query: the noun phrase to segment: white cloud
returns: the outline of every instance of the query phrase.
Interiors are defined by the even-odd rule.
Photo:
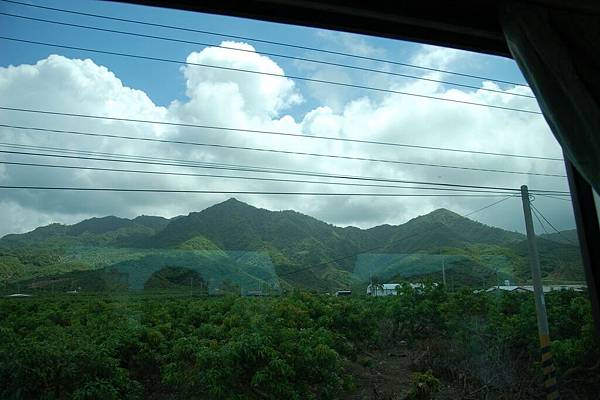
[[[346,52],[364,57],[379,58],[385,57],[385,49],[372,45],[362,36],[355,34],[343,32],[338,32],[327,30],[319,30],[314,31],[316,35],[320,40],[324,40],[341,49],[342,52]]]
[[[216,47],[207,48],[199,52],[194,52],[187,56],[187,63],[219,66],[241,70],[254,71],[270,75],[263,75],[189,65],[182,68],[186,81],[186,93],[190,100],[186,105],[188,109],[204,114],[208,111],[215,111],[211,101],[217,100],[226,100],[219,104],[219,109],[232,112],[244,112],[257,117],[270,118],[278,115],[280,111],[285,109],[302,101],[302,97],[296,92],[294,82],[289,79],[283,78],[284,72],[275,62],[268,58],[254,52],[253,46],[244,43],[222,42],[221,46],[246,51],[234,51]]]
[[[467,53],[459,50],[428,45],[423,45],[421,51],[413,55],[409,63],[411,64],[434,69],[447,69],[449,65],[464,57]]]
[[[370,92],[349,92],[337,98],[337,107],[328,106],[326,102],[309,111],[298,121],[284,113],[303,100],[299,90],[291,79],[219,70],[188,65],[182,68],[186,83],[187,101],[173,101],[168,107],[159,107],[142,91],[126,87],[111,71],[91,61],[51,56],[33,65],[0,68],[0,98],[10,99],[10,106],[142,119],[173,121],[261,130],[279,131],[453,148],[512,153],[555,155],[561,154],[543,119],[539,116],[393,94],[383,95]],[[207,147],[157,144],[66,135],[16,132],[3,128],[0,132],[6,142],[168,158],[281,168],[400,179],[517,187],[524,183],[539,188],[566,189],[565,181],[559,179],[378,163],[218,149]],[[279,136],[48,116],[2,111],[0,117],[7,123],[31,126],[88,131],[121,135],[174,139],[407,161],[539,172],[562,172],[562,164],[528,160],[380,146],[337,141],[313,140]],[[85,216],[113,214],[130,218],[141,213],[171,216],[199,210],[231,196],[216,195],[90,193],[5,191],[0,206],[1,234],[27,230],[51,221],[72,222]],[[235,196],[244,201],[270,209],[295,209],[336,224],[356,224],[365,227],[383,223],[397,224],[440,207],[466,213],[495,199],[453,198],[414,198]],[[81,186],[203,189],[208,190],[254,190],[368,192],[379,191],[390,192],[394,189],[363,188],[218,179],[47,169],[4,165],[0,170],[0,183]],[[451,89],[435,84],[378,77],[381,84],[400,90],[446,98],[524,108],[536,104],[527,99],[493,92]],[[283,69],[271,59],[256,53],[249,44],[224,42],[224,46],[243,48],[250,52],[231,51],[219,48],[208,48],[189,54],[188,62],[260,71],[285,76]],[[454,62],[462,62],[466,56],[458,51],[426,47],[413,60],[445,69]],[[500,214],[493,210],[481,217],[483,221],[513,229],[522,227],[519,204],[515,201],[509,210],[502,208]],[[543,203],[549,216],[568,225],[570,216],[564,202]],[[44,159],[43,161],[75,165],[106,165],[100,162]],[[176,171],[173,167],[145,166],[151,170]],[[139,169],[145,167],[114,163],[113,167]],[[502,90],[490,82],[484,82],[482,87]],[[323,85],[322,90],[335,94],[337,89]],[[211,173],[203,169],[187,169],[186,172]],[[506,92],[527,92],[521,88],[509,88]],[[22,160],[26,158],[6,155],[3,159]],[[295,177],[299,179],[324,180],[317,178]]]

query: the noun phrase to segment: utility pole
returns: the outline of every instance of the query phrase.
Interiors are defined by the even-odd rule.
[[[497,287],[501,286],[500,285],[499,276],[499,268],[497,265],[495,268],[496,279]]]
[[[539,258],[531,211],[529,194],[527,185],[521,186],[521,193],[525,222],[528,243],[530,264],[532,273],[532,277],[537,318],[538,330],[542,356],[542,366],[545,378],[544,384],[546,391],[547,400],[552,400],[559,399],[555,369],[552,360],[552,355],[550,349],[550,340],[548,323],[541,277]]]
[[[190,297],[193,297],[193,277],[191,277],[190,280]]]
[[[441,255],[442,261],[442,271],[443,283],[445,289],[446,287],[446,282],[445,265],[445,260],[443,255]]]

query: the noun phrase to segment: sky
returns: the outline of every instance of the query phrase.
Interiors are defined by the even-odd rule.
[[[94,119],[0,110],[0,124],[178,141],[292,151],[545,174],[565,175],[563,162],[417,149],[306,137],[311,135],[559,158],[562,152],[541,115],[398,94],[402,92],[539,112],[535,99],[516,95],[532,95],[527,87],[374,61],[264,43],[250,38],[287,43],[519,83],[526,83],[513,60],[504,58],[421,44],[283,24],[115,3],[83,0],[35,2],[44,6],[213,32],[205,34],[58,12],[0,0],[0,17],[0,106],[59,112],[299,134],[303,137]],[[339,226],[353,225],[366,228],[382,224],[399,224],[442,207],[464,215],[499,199],[487,197],[448,197],[309,196],[45,191],[0,188],[0,234],[21,233],[54,222],[69,224],[94,216],[116,215],[129,218],[143,214],[170,217],[200,210],[231,197],[270,210],[293,209]],[[565,177],[488,172],[333,158],[87,136],[0,127],[0,151],[22,151],[6,145],[45,146],[57,151],[98,152],[162,159],[237,165],[404,180],[518,188],[525,184],[534,189],[568,191]],[[262,176],[285,179],[328,180],[283,174],[266,174],[158,165],[145,165],[0,153],[0,185],[177,189],[182,190],[372,193],[418,193],[415,189],[364,187],[102,171],[5,164],[13,162],[159,171],[173,173]],[[524,229],[521,201],[514,197],[471,217],[484,223],[521,233]],[[575,228],[570,202],[538,196],[533,203],[559,230]],[[177,61],[167,62],[12,41],[18,39]],[[474,86],[470,88],[324,64],[328,62]],[[173,38],[179,42],[86,29],[64,25],[68,23]],[[261,72],[265,75],[191,65],[202,64]],[[23,19],[15,15],[61,22],[57,24]],[[305,58],[322,62],[297,61],[277,55]],[[380,87],[388,92],[346,86]],[[339,82],[347,86],[320,83],[313,80]]]

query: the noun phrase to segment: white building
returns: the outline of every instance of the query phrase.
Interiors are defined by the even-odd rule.
[[[394,296],[398,294],[398,291],[402,285],[398,283],[383,283],[378,285],[370,284],[367,287],[367,296]],[[414,289],[424,289],[426,284],[422,283],[409,283],[410,287]],[[439,284],[435,281],[432,285],[436,286]]]
[[[401,284],[393,283],[388,283],[386,284],[369,284],[367,288],[367,295],[378,296],[382,296],[397,295],[398,290]]]
[[[497,286],[491,287],[485,290],[485,292],[489,293],[496,292],[496,293],[503,292],[533,292],[533,288],[531,287],[526,286],[508,285],[501,285]]]
[[[369,284],[367,287],[367,295],[372,296],[384,296],[397,295],[400,288],[402,284],[396,283],[388,283],[384,284]],[[425,288],[425,284],[421,283],[409,283],[410,287],[413,289],[421,290]],[[433,283],[434,287],[438,285],[438,283]]]
[[[578,292],[582,292],[586,290],[587,286],[586,285],[566,284],[564,285],[543,285],[543,291],[546,292],[555,291],[568,290],[572,290]],[[533,290],[533,286],[526,286],[529,287]]]
[[[484,291],[490,293],[495,292],[497,293],[502,292],[534,292],[534,289],[532,285],[501,285],[499,286],[495,286],[487,289]],[[582,292],[586,289],[586,285],[543,285],[543,292],[546,293],[553,291],[568,290],[573,290],[578,292]]]

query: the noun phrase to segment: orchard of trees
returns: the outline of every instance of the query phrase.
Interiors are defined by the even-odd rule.
[[[495,295],[465,291],[449,293],[439,285],[415,290],[406,284],[399,295],[384,298],[352,297],[339,298],[298,291],[282,297],[252,298],[229,295],[220,297],[74,295],[70,296],[42,296],[0,300],[0,399],[345,399],[357,390],[359,382],[351,365],[358,363],[368,366],[375,353],[385,355],[401,345],[409,351],[410,365],[408,385],[397,388],[396,399],[417,399],[454,398],[521,399],[544,399],[533,297],[528,293]],[[591,316],[590,304],[585,294],[567,291],[548,293],[546,299],[553,342],[552,347],[562,397],[568,399],[592,399],[600,392],[600,351]]]

